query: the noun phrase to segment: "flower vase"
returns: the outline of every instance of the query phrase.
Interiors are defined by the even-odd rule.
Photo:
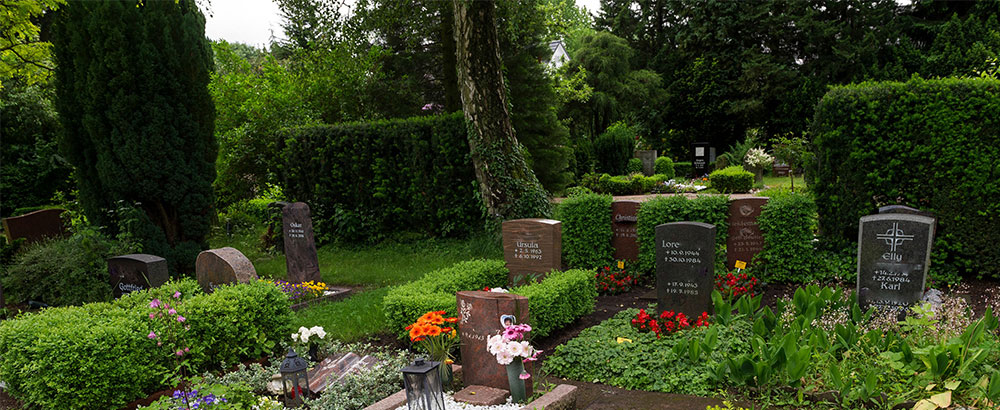
[[[452,386],[453,382],[453,372],[452,365],[445,362],[447,361],[442,361],[439,368],[441,373],[442,384],[447,392]]]
[[[314,362],[319,362],[318,355],[318,344],[310,344],[309,349],[309,355],[310,359]]]
[[[524,403],[526,400],[526,391],[525,380],[521,379],[520,376],[524,371],[524,366],[521,357],[515,357],[511,363],[506,366],[507,373],[511,396],[513,403]]]

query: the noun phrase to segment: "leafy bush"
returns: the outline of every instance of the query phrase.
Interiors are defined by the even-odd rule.
[[[642,163],[639,158],[630,158],[628,162],[626,169],[626,174],[643,173]]]
[[[665,175],[657,174],[652,176],[646,177],[640,174],[633,174],[625,176],[612,176],[608,174],[588,174],[583,177],[581,182],[583,186],[596,192],[615,195],[636,195],[646,193],[651,191],[659,185],[669,179]]]
[[[693,164],[690,162],[674,162],[673,164],[676,177],[683,178],[690,178],[694,172]]]
[[[561,203],[556,213],[556,219],[562,221],[562,241],[563,259],[568,267],[590,269],[610,263],[613,251],[611,244],[612,234],[610,214],[612,196],[591,193],[569,197]]]
[[[279,199],[263,198],[253,198],[240,200],[230,205],[222,212],[218,215],[219,223],[232,229],[249,229],[267,223],[271,221],[271,212],[267,205]]]
[[[112,240],[94,230],[88,230],[64,239],[55,239],[24,247],[3,275],[2,284],[6,297],[12,301],[37,300],[54,306],[75,305],[90,302],[107,301],[112,300],[106,258],[118,255],[131,253],[135,250],[134,245],[124,242]]]
[[[387,321],[388,328],[402,338],[406,335],[405,327],[427,312],[442,310],[446,311],[446,316],[457,316],[457,310],[455,293],[461,291],[480,290],[486,287],[501,287],[506,285],[509,273],[503,260],[470,260],[428,273],[418,280],[394,288],[383,298],[383,307]]]
[[[935,213],[938,223],[932,258],[932,270],[949,270],[967,275],[984,275],[1000,278],[1000,210],[1000,185],[997,181],[996,158],[1000,158],[1000,81],[993,79],[958,79],[926,80],[916,78],[904,83],[891,82],[869,83],[833,88],[820,101],[810,130],[816,155],[813,186],[824,240],[841,244],[856,243],[859,218],[876,212],[879,206],[900,203]]]
[[[674,178],[675,174],[675,166],[671,158],[667,157],[657,157],[654,166],[655,170],[655,174],[664,175],[665,179],[668,180]]]
[[[809,195],[790,193],[783,193],[771,197],[763,207],[758,221],[764,240],[763,250],[755,256],[754,270],[764,282],[786,282],[805,283],[818,279],[825,279],[820,276],[822,271],[814,244],[813,228],[816,223],[816,204]]]
[[[528,298],[532,329],[532,335],[539,338],[547,336],[556,330],[593,311],[597,295],[595,279],[593,270],[574,269],[561,272],[551,272],[540,282],[525,285],[511,290],[511,292]]]
[[[634,129],[623,122],[617,122],[609,127],[606,131],[597,138],[594,143],[594,149],[597,171],[615,175],[621,175],[626,174],[628,163],[633,156],[636,132]]]
[[[644,202],[638,213],[637,233],[640,251],[637,274],[652,273],[655,268],[655,227],[665,223],[685,221],[691,221],[707,223],[715,225],[717,238],[717,249],[721,249],[725,245],[728,226],[728,198],[724,196],[700,196],[690,200],[682,196],[672,196],[670,197],[660,197]],[[716,255],[717,261],[724,264],[725,257],[724,253],[717,250]]]
[[[440,236],[462,236],[483,227],[481,204],[466,136],[466,123],[461,113],[448,115],[287,129],[281,132],[276,143],[276,171],[286,196],[310,204],[317,240],[323,243],[337,239],[349,242],[374,241],[396,232],[413,231]]]
[[[722,193],[748,193],[754,184],[754,174],[746,170],[741,166],[731,166],[721,170],[713,171],[709,176],[711,187]]]
[[[582,186],[575,186],[567,189],[566,192],[566,197],[571,197],[589,194],[593,194],[593,191],[586,187]]]

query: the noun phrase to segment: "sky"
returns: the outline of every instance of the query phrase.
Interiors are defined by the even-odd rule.
[[[217,40],[223,39],[230,42],[239,42],[261,47],[271,44],[272,37],[280,39],[284,39],[279,8],[272,0],[211,0],[207,11],[206,34],[210,39]],[[593,13],[599,9],[599,0],[576,0],[577,5],[584,6]]]

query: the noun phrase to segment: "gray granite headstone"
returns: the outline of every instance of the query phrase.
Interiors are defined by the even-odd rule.
[[[287,278],[289,282],[298,283],[310,281],[318,282],[322,280],[318,264],[318,260],[311,220],[309,206],[302,202],[295,202],[282,207],[282,222],[287,271]]]
[[[655,172],[655,162],[657,155],[657,150],[636,150],[634,156],[641,160],[642,166],[642,171],[645,176],[652,176]]]
[[[704,312],[713,313],[711,294],[714,288],[714,273],[716,229],[714,225],[698,222],[677,222],[659,225],[655,227],[657,306],[658,312],[669,311],[682,312],[693,319]]]
[[[234,283],[246,283],[259,278],[251,261],[237,249],[230,247],[224,247],[202,251],[196,259],[196,274],[197,280],[205,292],[210,292],[220,285]]]
[[[922,296],[930,263],[930,254],[934,233],[934,219],[926,216],[895,213],[864,216],[860,219],[859,234],[857,278],[857,291],[861,307],[895,308],[908,306],[920,300]]]
[[[109,274],[109,279],[112,289],[112,294],[116,299],[127,293],[162,286],[169,278],[167,261],[163,258],[158,256],[146,254],[128,254],[107,259]]]

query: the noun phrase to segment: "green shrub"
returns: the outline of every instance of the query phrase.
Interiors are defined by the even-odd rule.
[[[309,203],[318,242],[326,242],[338,239],[349,242],[376,241],[390,234],[403,231],[413,231],[438,236],[462,236],[480,229],[484,221],[466,134],[466,123],[461,113],[447,115],[286,129],[278,134],[276,171],[286,197]]]
[[[575,186],[567,189],[566,192],[566,197],[571,197],[583,195],[592,194],[593,192],[592,190],[584,186]]]
[[[643,172],[642,163],[639,158],[632,158],[628,160],[626,172],[628,174],[641,173]]]
[[[566,265],[573,268],[593,269],[611,263],[613,250],[611,246],[612,235],[610,206],[613,199],[611,196],[591,193],[567,198],[562,202],[557,210],[556,219],[562,221],[562,242],[563,260]]]
[[[88,230],[64,239],[55,239],[23,247],[22,252],[7,269],[2,278],[2,284],[7,300],[22,302],[29,300],[41,301],[53,306],[75,305],[89,302],[108,301],[112,298],[106,258],[113,256],[132,253],[135,249],[132,245],[110,239],[92,230]]]
[[[720,251],[725,245],[728,226],[728,198],[724,196],[714,196],[702,196],[689,200],[682,196],[658,197],[643,203],[638,214],[637,232],[640,252],[638,272],[648,274],[653,272],[655,268],[655,227],[665,223],[685,221],[691,221],[707,223],[715,225],[717,238],[717,248],[716,255],[717,261],[724,264],[725,254]]]
[[[278,199],[264,198],[253,198],[240,200],[228,206],[224,211],[219,214],[219,223],[232,229],[249,229],[267,223],[271,220],[270,211],[267,205]]]
[[[612,176],[608,174],[586,174],[581,181],[581,185],[595,192],[616,195],[637,195],[647,193],[654,189],[658,185],[669,179],[665,175],[657,174],[647,177],[640,174],[633,174],[625,176]]]
[[[817,106],[815,118],[810,130],[816,155],[813,185],[823,240],[841,245],[856,243],[859,218],[876,212],[879,205],[904,204],[931,212],[936,216],[938,224],[932,257],[931,272],[948,270],[966,275],[984,275],[1000,279],[1000,208],[997,160],[1000,156],[1000,81],[986,78],[927,80],[915,78],[907,82],[874,82],[834,88],[825,95]]]
[[[665,176],[665,180],[669,180],[675,177],[675,166],[671,158],[667,157],[657,157],[655,161],[655,174],[661,174]]]
[[[617,122],[612,125],[594,141],[594,149],[597,171],[614,175],[621,175],[626,174],[628,163],[633,156],[635,141],[636,131],[623,122]]]
[[[687,178],[691,178],[694,172],[693,164],[690,162],[674,162],[673,164],[675,173],[675,177],[687,179]]]
[[[805,283],[822,278],[822,271],[814,244],[813,228],[816,223],[816,204],[809,195],[790,193],[777,193],[763,207],[758,221],[764,240],[763,250],[755,256],[754,271],[763,282],[786,282]]]
[[[445,310],[449,316],[455,316],[457,312],[455,293],[461,291],[480,290],[486,287],[499,287],[506,286],[509,273],[503,260],[472,260],[457,263],[449,267],[430,272],[418,280],[394,288],[383,298],[383,307],[389,329],[402,338],[407,334],[404,328],[428,311]]]
[[[549,335],[554,331],[593,311],[597,295],[595,280],[595,274],[593,270],[574,269],[561,272],[553,271],[540,282],[526,285],[511,290],[511,292],[528,298],[533,337],[541,338]]]
[[[722,193],[747,193],[753,188],[754,182],[754,174],[746,170],[741,166],[730,166],[720,170],[714,171],[709,175],[709,179],[711,187]]]

